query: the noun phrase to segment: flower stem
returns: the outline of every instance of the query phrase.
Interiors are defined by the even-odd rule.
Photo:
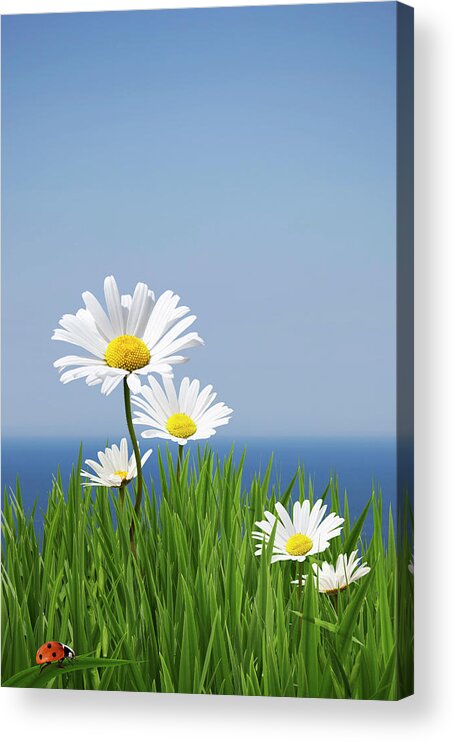
[[[303,617],[302,613],[303,613],[302,597],[303,591],[303,562],[299,561],[298,564],[298,591],[299,613],[299,640],[301,639],[302,631]]]
[[[337,620],[339,615],[338,606],[338,600],[339,602],[338,594],[338,590],[333,596],[333,602],[335,611],[337,615]]]
[[[125,490],[125,486],[121,486],[119,489],[119,497],[120,509],[123,510],[124,502]]]
[[[180,478],[180,474],[182,463],[184,446],[179,444],[178,451],[177,472],[176,471],[177,479],[178,481]]]
[[[132,419],[130,392],[126,378],[124,378],[123,383],[124,395],[125,411],[128,429],[130,436],[134,452],[137,472],[137,487],[134,508],[136,515],[139,516],[141,507],[143,483],[142,472],[141,459],[138,442],[136,436]],[[134,520],[133,518],[130,528],[130,544],[133,555],[136,556],[134,542]]]

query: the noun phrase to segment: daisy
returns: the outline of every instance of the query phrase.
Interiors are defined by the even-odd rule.
[[[332,594],[336,594],[340,591],[344,590],[352,583],[369,573],[371,568],[364,562],[363,564],[361,558],[357,558],[357,551],[353,551],[348,559],[347,554],[342,554],[338,556],[335,567],[324,561],[321,567],[315,564],[312,565],[315,585],[320,593]],[[293,583],[298,584],[299,580],[292,580]],[[304,576],[303,583],[307,579]]]
[[[134,424],[147,426],[148,429],[142,432],[142,437],[147,438],[157,437],[174,441],[181,445],[185,445],[188,440],[196,440],[208,438],[215,434],[216,428],[229,422],[232,410],[223,403],[212,404],[217,395],[210,384],[200,391],[200,382],[196,379],[190,382],[189,378],[185,376],[180,385],[178,395],[172,380],[165,377],[163,379],[164,390],[153,376],[148,377],[149,386],[141,386],[140,395],[133,395],[132,404],[141,411],[135,412],[136,416],[133,420]]]
[[[329,541],[340,534],[344,519],[333,513],[324,518],[327,507],[320,498],[310,510],[310,502],[306,499],[302,504],[298,501],[294,505],[292,519],[281,503],[276,503],[275,508],[279,516],[278,523],[276,517],[267,510],[264,514],[266,519],[255,523],[262,530],[252,532],[252,537],[258,541],[255,554],[259,556],[263,553],[264,545],[268,543],[273,529],[277,521],[271,563],[284,560],[292,560],[302,562],[308,556],[324,551],[329,545]]]
[[[129,458],[128,455],[128,447],[126,438],[122,438],[120,444],[120,448],[114,444],[112,448],[106,447],[105,451],[99,451],[98,454],[99,463],[89,459],[84,462],[96,473],[94,474],[82,470],[81,474],[91,480],[83,484],[90,487],[93,484],[109,487],[120,488],[126,485],[137,476],[137,469],[134,454]],[[149,449],[142,457],[141,462],[143,466],[151,454],[153,449]]]
[[[196,319],[195,315],[186,316],[190,308],[178,305],[180,297],[171,291],[166,291],[155,301],[154,293],[143,283],[137,283],[133,295],[120,295],[114,276],[107,276],[104,282],[104,290],[107,313],[92,293],[86,291],[82,295],[85,307],[78,310],[75,315],[65,313],[59,322],[60,328],[55,329],[52,339],[63,341],[81,347],[90,353],[89,357],[67,355],[55,361],[54,365],[61,373],[60,380],[65,383],[84,377],[88,385],[101,384],[101,392],[109,395],[125,377],[132,391],[138,391],[140,387],[139,375],[155,373],[172,378],[172,366],[187,361],[180,351],[204,343],[196,332],[184,333]]]

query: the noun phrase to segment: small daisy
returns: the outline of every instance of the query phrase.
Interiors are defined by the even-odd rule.
[[[299,501],[294,504],[292,519],[281,503],[276,503],[275,508],[279,517],[276,529],[271,563],[286,560],[304,561],[307,556],[324,551],[329,545],[329,541],[340,534],[344,519],[333,513],[324,518],[327,507],[320,498],[310,510],[310,502],[306,499],[301,505]],[[261,531],[252,532],[252,537],[261,543],[257,544],[255,555],[259,556],[263,553],[264,543],[267,544],[277,519],[274,515],[266,510],[265,515],[266,520],[255,522]]]
[[[148,376],[149,386],[141,386],[140,395],[133,395],[132,404],[141,410],[133,420],[134,424],[147,426],[148,429],[142,432],[142,437],[147,438],[157,437],[174,441],[181,445],[185,445],[188,440],[196,440],[209,438],[216,433],[216,428],[229,422],[232,410],[223,403],[212,404],[217,395],[210,384],[200,391],[200,382],[196,379],[190,382],[188,376],[182,380],[178,394],[171,379],[163,378],[164,390],[153,376]]]
[[[85,463],[96,473],[94,474],[82,470],[81,475],[88,477],[90,481],[84,484],[84,486],[90,486],[93,484],[109,487],[119,488],[126,485],[137,476],[137,470],[134,453],[129,459],[128,454],[128,446],[126,438],[122,438],[120,444],[120,448],[114,444],[111,448],[107,447],[104,452],[99,450],[98,455],[99,463],[93,460],[86,460]],[[152,452],[152,448],[143,455],[141,462],[143,467]]]
[[[348,585],[358,580],[370,572],[370,567],[365,563],[361,563],[361,558],[357,558],[357,551],[353,551],[348,559],[347,554],[342,554],[338,556],[335,567],[324,561],[321,567],[315,564],[312,565],[314,573],[314,581],[319,593],[334,594],[346,589]],[[293,583],[298,584],[299,580],[292,580]],[[307,579],[304,577],[303,582]]]
[[[137,283],[133,295],[120,295],[114,276],[107,276],[104,282],[104,290],[107,313],[91,292],[84,292],[82,296],[85,306],[74,315],[66,313],[59,322],[61,328],[55,329],[52,339],[63,341],[81,347],[91,353],[90,357],[71,355],[60,358],[53,364],[61,372],[68,367],[74,367],[61,374],[60,380],[65,383],[84,377],[88,385],[101,384],[101,393],[110,394],[125,376],[132,391],[138,391],[140,387],[139,375],[154,373],[169,377],[173,375],[172,366],[187,361],[180,351],[204,343],[196,332],[184,333],[196,319],[195,315],[186,316],[190,308],[178,305],[180,297],[171,291],[164,292],[156,301],[153,293],[145,283]]]

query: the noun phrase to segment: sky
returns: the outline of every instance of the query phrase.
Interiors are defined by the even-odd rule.
[[[395,431],[396,195],[395,3],[331,5],[11,16],[2,18],[3,199],[2,266],[3,436],[31,437],[113,435],[124,431],[121,386],[107,398],[81,381],[62,386],[52,361],[77,349],[50,339],[61,316],[82,307],[81,293],[88,289],[101,299],[104,276],[114,273],[122,293],[131,293],[139,280],[147,283],[157,294],[172,288],[198,317],[194,327],[205,340],[205,348],[189,350],[190,362],[175,369],[178,383],[185,374],[211,384],[235,413],[223,435],[288,437],[292,436],[391,435]]]

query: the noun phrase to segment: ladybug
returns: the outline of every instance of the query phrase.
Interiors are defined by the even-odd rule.
[[[36,657],[36,663],[39,665],[47,665],[56,662],[60,663],[66,658],[71,659],[75,659],[75,652],[68,646],[59,642],[51,641],[44,644],[37,650]]]

